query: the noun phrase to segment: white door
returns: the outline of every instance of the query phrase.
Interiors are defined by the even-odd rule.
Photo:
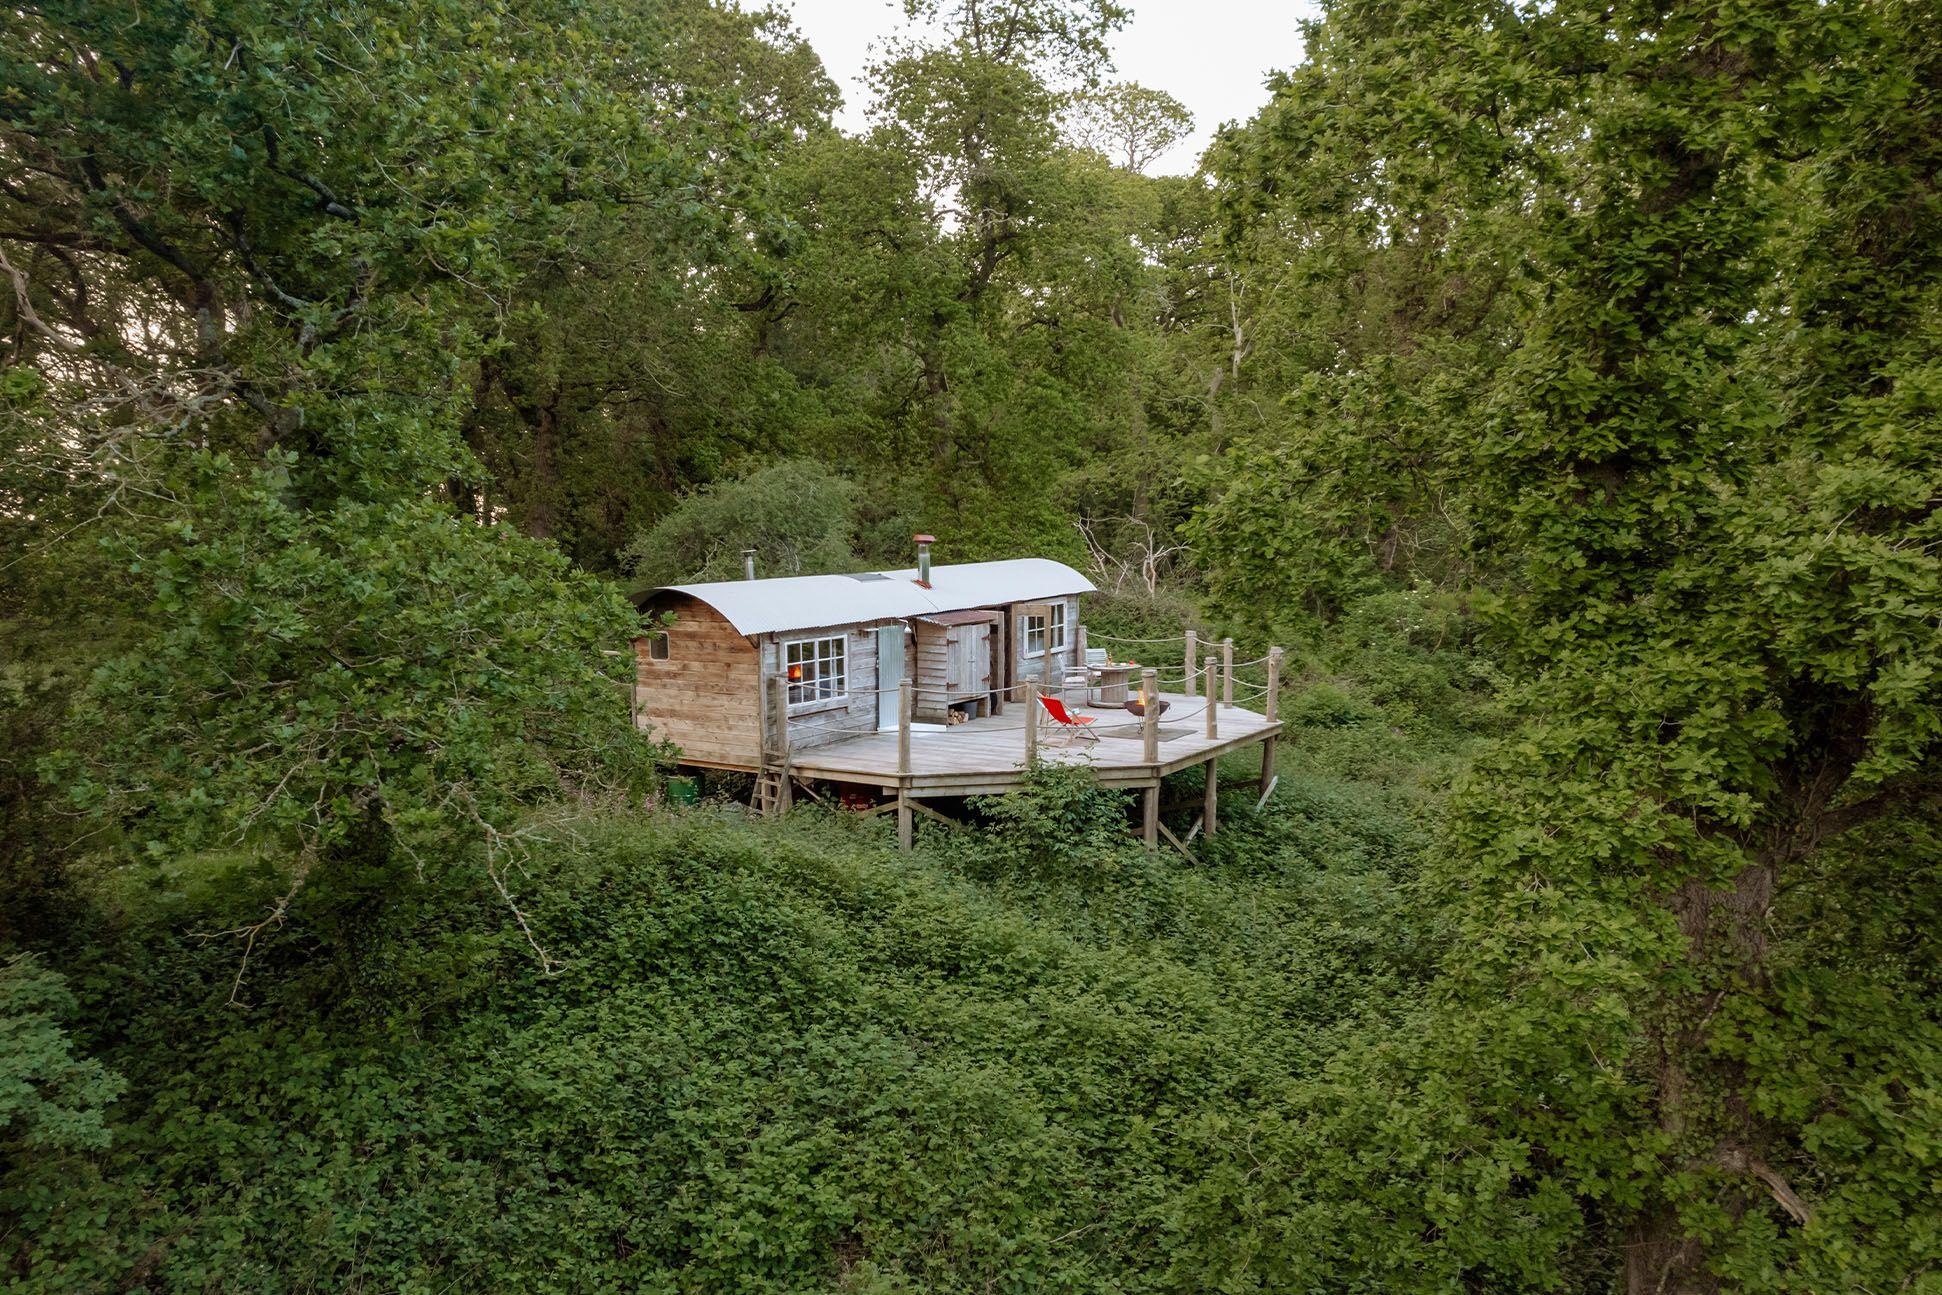
[[[899,723],[899,685],[905,677],[905,653],[904,630],[902,623],[880,627],[877,631],[878,691],[877,704],[879,729],[896,730]]]

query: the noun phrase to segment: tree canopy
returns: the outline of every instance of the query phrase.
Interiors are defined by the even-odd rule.
[[[1937,1289],[1942,993],[1942,24],[1917,0],[1326,3],[1251,119],[1223,125],[1192,176],[1146,174],[1193,124],[1167,92],[1117,78],[1111,42],[1136,14],[1107,0],[912,0],[870,69],[867,125],[838,130],[836,85],[786,16],[707,0],[33,1],[0,21],[0,1042],[0,1258],[23,1289],[283,1289],[373,1282],[395,1288],[952,1289],[1002,1282],[1120,1291],[1927,1291]],[[1182,628],[1289,646],[1282,788],[1187,864],[1126,848],[1113,793],[1052,773],[893,865],[868,819],[732,824],[726,798],[682,818],[655,795],[674,752],[642,738],[629,715],[633,587],[701,578],[903,565],[912,531],[937,533],[940,561],[1037,554],[1085,564],[1108,591],[1085,615],[1140,644]]]

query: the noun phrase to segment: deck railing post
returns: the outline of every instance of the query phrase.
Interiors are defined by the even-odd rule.
[[[1197,630],[1187,629],[1185,635],[1183,694],[1191,696],[1197,692],[1196,677],[1198,650],[1198,639]]]
[[[1142,674],[1142,698],[1146,711],[1142,718],[1143,758],[1147,764],[1156,764],[1158,759],[1158,713],[1160,700],[1157,684],[1157,670],[1147,667]]]
[[[1222,640],[1222,704],[1231,707],[1233,703],[1234,642],[1230,636]]]
[[[1205,736],[1211,740],[1218,737],[1218,728],[1217,683],[1214,670],[1210,667],[1205,674],[1204,696]]]
[[[765,727],[765,754],[768,762],[779,765],[785,758],[788,750],[787,685],[786,679],[780,675],[772,675],[769,679],[769,704]]]
[[[908,776],[911,771],[911,726],[913,711],[913,688],[910,680],[906,679],[899,683],[898,716],[898,743],[897,748],[898,770],[899,776]]]
[[[1024,763],[1029,769],[1038,759],[1038,738],[1039,686],[1037,682],[1029,680],[1025,684],[1025,696],[1023,708],[1025,712],[1024,739]]]

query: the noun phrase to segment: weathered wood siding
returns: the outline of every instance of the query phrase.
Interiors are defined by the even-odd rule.
[[[639,726],[679,745],[686,761],[754,769],[760,762],[760,680],[756,647],[712,607],[686,595],[662,594],[644,609],[652,613],[674,611],[677,620],[669,629],[669,659],[652,660],[647,636],[636,640],[636,713]]]
[[[761,668],[765,677],[783,673],[783,643],[844,635],[846,642],[848,691],[845,697],[792,710],[787,721],[791,750],[809,749],[876,729],[877,649],[876,631],[879,625],[900,622],[872,622],[787,631],[759,637]]]
[[[761,767],[764,711],[763,680],[783,673],[783,643],[842,634],[846,643],[848,691],[844,697],[791,711],[787,724],[791,749],[808,750],[877,730],[878,688],[896,684],[879,678],[876,631],[891,621],[862,622],[744,637],[715,609],[685,594],[659,594],[643,610],[675,613],[666,661],[651,658],[648,638],[636,639],[636,707],[639,726],[680,746],[684,759],[695,763],[749,769]],[[1024,651],[1024,616],[1021,603],[995,609],[1005,615],[991,655],[992,687],[1032,678],[1055,689],[1063,672],[1075,663],[1079,598],[1059,599],[1066,607],[1066,645],[1058,651],[1029,657]],[[937,625],[918,619],[906,650],[906,667],[918,690],[913,717],[920,722],[943,722],[947,703],[938,691],[950,677],[950,634],[985,633],[984,627]]]
[[[914,718],[922,722],[944,723],[952,701],[976,699],[974,693],[987,692],[997,686],[993,677],[1000,648],[992,639],[1003,633],[1004,612],[994,609],[990,614],[994,619],[978,623],[953,624],[921,618],[915,622],[915,647],[913,680],[918,689],[914,705]],[[986,644],[983,650],[959,648],[959,661],[954,665],[952,655],[954,641],[963,645],[967,641]],[[992,713],[988,696],[982,713]],[[977,668],[969,668],[968,662],[979,662]]]
[[[1077,596],[1043,601],[1048,604],[1064,603],[1066,610],[1066,640],[1063,648],[1053,652],[1029,656],[1025,650],[1025,608],[1039,604],[1012,604],[1010,657],[1016,663],[1012,678],[1018,682],[1036,678],[1043,687],[1056,688],[1064,671],[1075,664],[1077,631],[1079,623],[1079,600]]]

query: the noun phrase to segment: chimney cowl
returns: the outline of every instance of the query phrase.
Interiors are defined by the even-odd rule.
[[[925,588],[930,588],[931,565],[929,548],[936,538],[927,534],[917,534],[913,538],[918,547],[917,577],[916,583]]]

